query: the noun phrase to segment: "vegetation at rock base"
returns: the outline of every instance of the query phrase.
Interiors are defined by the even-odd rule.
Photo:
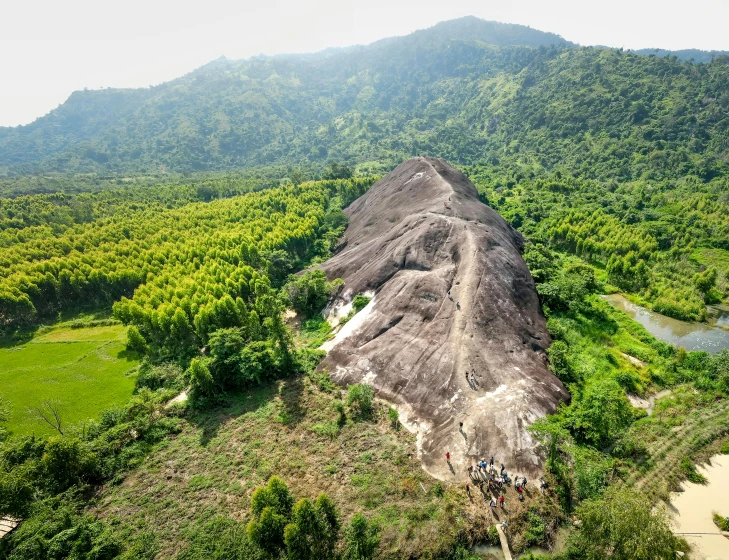
[[[657,510],[638,493],[629,490],[610,488],[600,500],[586,500],[575,513],[581,523],[579,530],[575,532],[571,545],[582,553],[579,557],[594,560],[610,557],[622,560],[669,560],[676,557],[676,538],[671,532],[665,511]]]

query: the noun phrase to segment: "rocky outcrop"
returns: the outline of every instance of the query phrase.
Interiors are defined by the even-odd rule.
[[[333,380],[342,384],[366,382],[400,410],[402,423],[418,433],[419,450],[425,470],[442,479],[465,479],[467,465],[492,456],[511,471],[533,475],[540,471],[541,461],[526,427],[536,419],[554,411],[568,395],[560,381],[548,370],[545,350],[551,343],[532,279],[520,253],[522,238],[499,214],[480,201],[476,189],[464,175],[441,160],[421,157],[402,163],[347,209],[350,221],[338,253],[321,267],[330,279],[342,278],[345,284],[340,303],[345,303],[358,293],[375,292],[375,298],[350,327],[330,344],[329,352],[320,367],[331,372]],[[446,464],[445,453],[451,453],[451,465]]]

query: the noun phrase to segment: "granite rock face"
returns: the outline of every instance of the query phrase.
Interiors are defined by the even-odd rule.
[[[522,238],[498,213],[480,201],[474,184],[443,160],[419,157],[404,162],[376,184],[346,210],[351,220],[337,254],[321,266],[330,279],[341,277],[345,283],[338,305],[347,304],[357,293],[375,293],[373,301],[327,345],[328,353],[321,365],[340,384],[367,382],[374,387],[379,397],[394,403],[405,426],[418,433],[418,448],[424,468],[439,479],[460,480],[467,478],[466,467],[483,457],[505,464],[507,471],[534,476],[542,469],[541,460],[526,427],[538,418],[554,411],[560,402],[570,397],[562,384],[548,369],[545,350],[551,343],[530,274],[521,256]],[[445,452],[451,452],[451,464],[446,464]],[[475,372],[475,383],[471,383],[470,373]]]

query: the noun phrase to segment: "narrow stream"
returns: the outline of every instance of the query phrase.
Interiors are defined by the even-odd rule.
[[[719,328],[724,325],[729,325],[729,311],[718,307],[712,312],[713,320],[717,326],[711,326],[705,323],[697,323],[687,322],[671,318],[648,310],[631,302],[621,294],[611,294],[603,297],[616,307],[626,313],[659,340],[684,348],[688,351],[705,351],[711,353],[717,353],[724,349],[729,349],[729,331]]]

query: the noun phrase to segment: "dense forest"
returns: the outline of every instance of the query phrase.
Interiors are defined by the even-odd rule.
[[[545,243],[555,250],[570,253],[597,267],[599,276],[615,288],[635,295],[636,300],[666,315],[686,320],[706,320],[706,303],[719,303],[727,294],[729,235],[729,192],[726,176],[704,183],[693,176],[658,181],[612,182],[606,184],[557,172],[539,179],[527,179],[523,172],[504,174],[488,166],[473,166],[466,168],[486,201],[533,241]]]
[[[604,48],[579,48],[555,36],[517,26],[504,26],[466,17],[406,36],[359,47],[309,55],[262,57],[241,61],[217,60],[177,80],[150,89],[77,92],[62,106],[27,127],[0,130],[0,172],[96,171],[102,173],[150,173],[232,169],[275,164],[316,164],[334,160],[389,167],[407,157],[423,154],[443,157],[456,164],[484,163],[518,167],[531,174],[562,169],[602,181],[652,179],[694,175],[704,182],[726,171],[729,75],[726,57],[719,56],[711,63],[691,64],[675,56],[657,57]]]

